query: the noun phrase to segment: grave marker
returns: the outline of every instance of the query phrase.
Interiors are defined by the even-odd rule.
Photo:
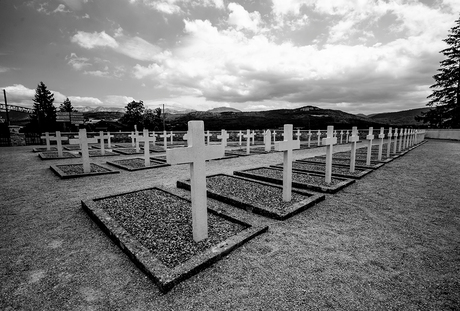
[[[301,141],[300,140],[300,136],[301,136],[300,130],[299,128],[295,134],[297,138],[297,140]]]
[[[111,149],[112,148],[111,143],[111,138],[114,138],[114,135],[111,135],[110,132],[107,132],[108,148],[109,149]]]
[[[164,150],[167,150],[167,138],[171,137],[170,136],[170,134],[167,134],[167,131],[163,131],[163,134],[160,135],[160,138],[163,138]],[[155,142],[154,140],[153,142]]]
[[[209,145],[210,143],[210,138],[212,135],[209,130],[207,130],[205,135],[204,135],[206,139],[206,144]]]
[[[317,132],[317,146],[319,146],[322,144],[320,142],[321,132],[319,129]]]
[[[276,131],[274,130],[272,134],[273,136],[273,143],[277,142],[276,141]]]
[[[384,133],[384,127],[381,127],[380,129],[380,133],[379,133],[378,137],[380,140],[379,142],[378,157],[379,162],[382,158],[383,144],[383,140],[385,136]]]
[[[100,149],[101,155],[105,155],[105,139],[108,139],[109,137],[109,135],[104,135],[104,133],[105,132],[101,131],[99,132],[99,136],[95,136],[95,137],[99,142],[100,140]]]
[[[372,142],[374,138],[373,131],[373,127],[370,127],[369,129],[369,133],[366,137],[366,138],[368,141],[368,147],[367,152],[366,165],[368,165],[369,166],[371,162],[372,148]]]
[[[246,153],[249,154],[250,154],[250,143],[251,139],[254,134],[249,132],[251,131],[248,128],[246,136],[245,134],[244,136],[243,134],[243,136],[246,140]]]
[[[252,134],[252,138],[251,136],[252,141],[252,145],[255,145],[255,138],[256,134],[254,130],[253,130],[251,134]]]
[[[136,136],[134,132],[130,132],[132,133],[129,135],[128,135],[131,139],[131,143],[132,147],[135,147],[135,138]]]
[[[398,150],[400,153],[401,151],[404,133],[404,130],[401,128],[399,136],[400,136]]]
[[[172,130],[171,132],[170,130],[170,135],[169,133],[170,137],[170,143],[172,146],[174,142],[173,139],[175,135]]]
[[[237,135],[239,138],[239,146],[243,145],[242,144],[242,140],[243,134],[241,130],[240,130],[238,134]]]
[[[392,137],[392,127],[390,127],[389,130],[388,134],[387,149],[387,158],[391,157],[390,156],[391,143]]]
[[[39,138],[44,139],[46,140],[46,150],[49,151],[51,150],[50,143],[50,137],[49,132],[45,132],[45,136],[42,136]]]
[[[291,201],[292,195],[292,164],[293,158],[292,154],[294,149],[300,149],[300,140],[293,140],[293,124],[284,124],[284,140],[281,142],[275,142],[275,151],[283,151],[283,201],[287,202]]]
[[[394,135],[393,134],[394,138],[394,148],[393,153],[395,154],[397,153],[398,137],[398,128],[395,128]]]
[[[179,164],[190,163],[191,187],[192,215],[193,238],[196,243],[207,238],[208,234],[207,209],[206,182],[205,161],[213,159],[224,157],[224,149],[220,146],[205,146],[204,141],[204,125],[203,121],[188,121],[189,138],[188,141],[189,146],[184,148],[170,149],[166,151],[167,164]]]
[[[60,131],[56,131],[56,136],[54,137],[49,137],[49,140],[52,141],[57,141],[57,147],[58,157],[63,157],[63,154],[62,141],[64,141],[68,140],[68,137],[61,137],[61,133]]]
[[[354,127],[352,127],[351,137],[349,138],[349,142],[351,142],[351,153],[350,168],[350,172],[353,173],[355,172],[356,152],[356,148],[357,142],[359,139],[357,128],[355,125]]]
[[[307,144],[308,148],[310,148],[311,142],[311,137],[312,135],[311,130],[309,130],[307,136],[308,136],[308,140]]]
[[[217,138],[220,139],[221,139],[221,144],[224,148],[228,145],[227,140],[229,138],[229,134],[227,133],[225,129],[222,129],[221,131],[221,135],[218,135]]]
[[[89,155],[89,151],[88,144],[93,143],[97,143],[97,139],[95,138],[88,138],[87,135],[86,129],[80,129],[79,132],[78,139],[70,139],[69,142],[71,144],[79,144],[81,148],[82,159],[83,165],[83,169],[84,173],[88,173],[91,171]]]
[[[150,166],[150,142],[151,142],[155,143],[156,139],[155,132],[153,132],[153,136],[151,138],[149,135],[149,131],[146,129],[144,129],[143,132],[143,136],[139,136],[137,140],[144,142],[144,154],[145,166],[148,167]]]
[[[264,136],[265,150],[266,152],[270,152],[271,150],[271,132],[272,131],[268,130],[264,132]]]
[[[325,182],[329,184],[331,183],[332,167],[332,165],[333,145],[337,143],[337,137],[333,136],[334,131],[334,127],[332,126],[328,126],[327,129],[327,137],[322,139],[322,144],[327,146],[326,147],[326,155]]]
[[[343,142],[343,130],[341,130],[340,133],[340,144],[344,143]]]
[[[349,130],[347,130],[346,133],[346,144],[349,143]]]

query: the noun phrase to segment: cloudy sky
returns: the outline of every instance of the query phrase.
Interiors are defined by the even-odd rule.
[[[459,15],[460,0],[387,0],[182,0],[58,0],[40,1],[2,0],[0,14],[0,89],[6,89],[9,104],[31,107],[35,89],[42,80],[55,95],[57,106],[68,96],[74,106],[124,107],[131,100],[143,100],[146,106],[154,108],[164,104],[166,108],[203,110],[225,106],[247,111],[283,108],[295,108],[307,105],[365,114],[425,107],[435,72],[443,58],[439,51],[446,47],[443,40]]]

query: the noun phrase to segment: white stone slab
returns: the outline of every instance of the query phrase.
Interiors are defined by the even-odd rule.
[[[332,126],[328,126],[327,129],[327,137],[322,139],[322,144],[327,146],[326,147],[326,163],[325,182],[329,184],[331,183],[332,169],[332,161],[333,149],[333,145],[337,143],[337,137],[333,136],[334,131],[334,127]]]
[[[387,158],[391,157],[390,156],[391,150],[392,134],[392,127],[389,127],[389,131],[387,137],[388,135],[387,146]]]
[[[368,141],[367,153],[366,164],[367,165],[369,166],[371,162],[372,148],[372,143],[374,138],[373,131],[373,127],[369,127],[369,133],[366,137],[366,138]]]
[[[380,130],[380,132],[378,136],[379,140],[378,158],[379,162],[382,159],[383,145],[385,135],[384,132],[384,127],[381,127]]]
[[[349,141],[351,144],[351,154],[350,167],[350,171],[351,173],[355,172],[356,153],[357,143],[359,139],[358,131],[356,126],[354,126],[353,128],[352,126],[351,136],[349,137]]]
[[[271,132],[270,130],[266,130],[264,133],[264,138],[265,150],[266,152],[270,152],[271,150]]]

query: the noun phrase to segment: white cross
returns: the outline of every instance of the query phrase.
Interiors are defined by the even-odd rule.
[[[95,137],[99,142],[100,140],[100,146],[101,154],[104,155],[105,155],[105,142],[104,144],[105,139],[109,139],[109,135],[104,135],[104,133],[105,132],[101,131],[99,132],[99,136],[95,136]]]
[[[273,136],[273,141],[275,144],[276,140],[276,131],[274,130],[272,134]]]
[[[319,129],[317,132],[317,146],[320,146],[321,144],[321,140],[320,139],[321,135],[321,131]]]
[[[300,148],[300,140],[293,140],[293,124],[284,124],[284,140],[280,142],[275,142],[275,151],[283,151],[283,201],[287,202],[291,201],[292,195],[292,170],[293,150]]]
[[[63,157],[62,141],[64,141],[68,140],[68,137],[61,137],[61,133],[60,131],[56,131],[56,136],[54,137],[49,137],[49,140],[52,141],[57,141],[57,147],[58,157]]]
[[[355,170],[356,152],[356,146],[357,142],[359,139],[357,128],[356,126],[354,127],[352,127],[351,138],[350,136],[349,140],[351,143],[351,154],[350,167],[350,171],[352,174]]]
[[[368,141],[368,147],[367,152],[366,165],[368,165],[369,166],[371,162],[372,146],[372,142],[374,138],[373,131],[373,127],[370,127],[369,129],[369,133],[366,137],[366,138]]]
[[[346,133],[346,144],[349,143],[349,130],[347,130]]]
[[[399,138],[400,136],[399,141],[398,151],[401,152],[402,148],[402,144],[404,135],[404,131],[401,127],[400,131]]]
[[[170,130],[170,135],[169,133],[170,137],[170,142],[172,146],[174,142],[173,139],[175,135],[172,130],[171,132]]]
[[[49,150],[47,151],[51,150],[50,143],[50,137],[49,132],[45,132],[45,136],[42,136],[39,138],[47,140],[46,141],[46,150]]]
[[[238,134],[237,135],[239,138],[239,146],[243,145],[242,144],[242,140],[243,134],[241,130],[240,130]]]
[[[333,135],[333,137],[337,137],[337,132],[338,131],[334,130]]]
[[[388,134],[387,137],[388,135],[387,146],[387,158],[391,157],[390,156],[391,148],[392,132],[392,127],[390,127],[389,130]]]
[[[340,144],[344,143],[343,142],[343,130],[341,130],[340,133]]]
[[[384,127],[381,127],[380,130],[380,134],[379,132],[378,138],[380,139],[379,142],[378,156],[378,160],[380,161],[382,157],[383,145],[383,140],[385,136],[384,131]]]
[[[300,136],[301,136],[300,130],[299,128],[295,134],[297,138],[297,140],[301,141],[300,140]]]
[[[222,129],[221,131],[221,135],[218,135],[217,138],[222,140],[221,145],[225,148],[227,145],[227,139],[229,138],[229,134],[227,133],[225,129]]]
[[[310,148],[311,141],[311,137],[312,135],[311,130],[309,130],[307,135],[308,137],[308,148]]]
[[[206,144],[209,145],[210,143],[210,137],[212,137],[212,132],[211,134],[209,130],[208,129],[204,135],[206,140]]]
[[[410,129],[406,129],[406,150],[409,146],[409,143],[410,139],[411,131]]]
[[[394,146],[393,153],[396,154],[397,152],[398,136],[398,128],[395,128],[394,135],[393,133],[394,139]]]
[[[97,139],[95,138],[88,138],[87,136],[86,129],[80,129],[79,132],[78,139],[69,139],[69,143],[72,144],[80,144],[82,157],[83,167],[84,174],[85,173],[89,173],[91,170],[89,156],[89,151],[88,144],[91,143],[97,143]]]
[[[131,138],[131,142],[133,148],[134,147],[136,146],[135,142],[136,134],[133,132],[132,131],[130,135],[127,136]]]
[[[141,152],[140,151],[139,142],[138,138],[140,137],[139,133],[137,129],[137,127],[135,124],[134,128],[135,126],[135,148],[137,153]]]
[[[242,136],[246,139],[246,150],[247,154],[250,154],[250,143],[251,139],[254,135],[252,132],[251,134],[249,129],[248,129],[246,134]]]
[[[252,145],[255,145],[255,136],[258,134],[253,130],[251,134],[252,134],[252,138],[251,136],[252,141]]]
[[[150,142],[151,142],[155,143],[156,139],[155,133],[153,131],[153,136],[149,136],[149,132],[148,129],[145,129],[144,128],[142,137],[140,134],[139,137],[136,139],[140,142],[144,142],[144,154],[145,166],[148,167],[150,166]]]
[[[114,135],[111,135],[110,132],[107,132],[108,148],[109,149],[111,149],[112,148],[111,143],[111,138],[114,138]]]
[[[264,132],[264,136],[265,150],[266,152],[270,152],[271,150],[271,132],[268,128],[268,130]]]
[[[167,134],[166,130],[165,132],[164,130],[162,135],[160,135],[160,138],[163,138],[164,150],[167,150],[167,138],[171,137],[170,136],[170,134]]]
[[[333,145],[337,143],[337,137],[333,137],[333,126],[328,126],[327,129],[327,137],[322,139],[322,144],[327,146],[326,151],[326,167],[325,182],[329,184],[331,183],[332,167],[332,163]]]
[[[224,149],[220,146],[205,146],[204,139],[204,121],[189,121],[188,126],[189,134],[188,147],[166,150],[167,164],[179,164],[190,163],[191,187],[192,215],[193,239],[197,242],[206,239],[208,236],[207,211],[206,180],[205,161],[213,159],[224,157]]]

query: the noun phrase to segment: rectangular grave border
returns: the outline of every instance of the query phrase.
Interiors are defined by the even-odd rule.
[[[53,146],[53,147],[50,148],[50,150],[47,150],[46,147],[37,147],[32,149],[32,152],[36,153],[41,152],[51,152],[56,151],[57,153],[57,148]]]
[[[61,157],[48,157],[45,155],[49,152],[41,152],[37,155],[39,156],[41,160],[53,160],[68,159],[75,158],[79,158],[82,156],[74,154],[67,151],[63,151],[63,156]],[[64,154],[70,154],[73,156],[67,156]],[[57,151],[50,151],[52,152],[57,154]]]
[[[385,164],[395,160],[392,158],[391,157],[384,160],[377,160],[376,157],[372,157],[374,158],[371,158],[371,164],[372,162],[377,163],[383,163]],[[351,158],[351,154],[350,156],[334,156],[333,154],[333,159],[349,159]],[[356,160],[359,161],[366,161],[366,158],[358,155],[356,155]],[[326,159],[326,156],[321,155],[319,156],[314,156],[317,158]],[[382,157],[383,159],[383,154]]]
[[[372,160],[371,162],[372,166],[365,166],[357,164],[355,166],[356,169],[370,169],[374,170],[379,168],[386,164],[384,163],[382,163],[372,164]],[[307,160],[311,158],[303,158],[305,159],[301,159],[295,160],[301,162],[314,163],[318,164],[319,162],[320,164],[322,163],[324,164],[325,162],[316,161],[312,160]],[[332,165],[337,166],[346,167],[350,168],[350,164],[348,164],[334,163],[333,161]]]
[[[131,148],[118,148],[112,149],[112,151],[120,154],[127,155],[135,155],[144,154],[144,152],[143,150],[138,152],[130,152],[126,151],[126,149],[130,150],[134,149],[135,151],[135,147]]]
[[[158,189],[187,202],[191,204],[190,200],[181,197],[158,187],[150,188],[123,193],[81,201],[82,207],[90,217],[112,240],[159,288],[162,293],[164,294],[171,290],[177,284],[197,274],[213,264],[240,246],[257,236],[267,231],[269,226],[257,226],[246,222],[240,219],[235,216],[231,216],[222,211],[214,209],[208,206],[208,212],[212,213],[225,219],[242,225],[246,227],[242,231],[202,253],[196,255],[185,262],[173,268],[167,267],[146,248],[102,209],[98,207],[95,201],[108,198],[151,189]]]
[[[81,150],[81,147],[78,145],[66,145],[68,146],[63,146],[63,149],[70,151],[74,151]]]
[[[115,152],[105,150],[105,154],[103,156],[102,154],[92,155],[91,153],[96,151],[96,152],[101,150],[100,149],[96,150],[89,150],[89,157],[95,158],[96,157],[106,157],[115,156],[119,156],[121,155]],[[79,154],[81,155],[82,153],[80,150]]]
[[[325,195],[308,191],[301,189],[294,189],[293,192],[301,195],[308,196],[308,198],[299,202],[293,204],[284,212],[277,212],[271,211],[261,205],[244,202],[236,196],[227,196],[213,190],[207,189],[207,196],[233,206],[267,217],[279,220],[284,220],[293,216],[311,207],[325,199]],[[222,175],[240,179],[265,186],[282,189],[282,186],[277,185],[261,181],[243,177],[224,174],[213,174],[206,177],[210,177]],[[180,181],[177,181],[177,187],[188,190],[191,188],[190,180]]]
[[[252,153],[248,154],[232,153],[232,150],[225,150],[225,155],[233,156],[242,157],[253,155],[255,155],[255,153],[251,154]]]
[[[327,186],[297,182],[293,180],[291,185],[296,188],[325,193],[335,193],[344,188],[354,183],[357,180],[353,179],[340,177],[336,177],[332,178],[342,180],[336,185],[327,187]],[[283,172],[283,168],[269,167],[259,167],[238,171],[233,172],[234,175],[263,181],[269,183],[281,185],[283,184],[283,180],[257,174],[249,172],[258,169],[271,169]],[[317,176],[324,179],[324,175],[319,174],[315,173],[308,173],[299,171],[295,171],[295,173],[309,175]]]
[[[332,165],[332,176],[339,177],[356,179],[360,179],[367,175],[371,173],[375,170],[369,169],[356,169],[355,172],[360,171],[359,175],[355,175],[340,173],[334,173],[333,169],[335,165]],[[307,170],[293,167],[292,170],[298,172],[306,172],[318,174],[325,174],[325,171],[313,170]],[[274,165],[270,165],[270,167],[279,168],[283,168],[283,164],[281,162],[280,164]],[[316,162],[315,164],[319,166],[324,166],[325,168],[325,163]],[[345,167],[339,166],[336,167],[344,168]],[[299,162],[302,163],[306,163],[304,162]]]
[[[149,167],[144,167],[134,168],[130,166],[125,165],[112,161],[107,161],[106,163],[113,166],[126,170],[130,171],[134,171],[150,169],[164,167],[170,166],[170,165],[164,162],[157,161],[150,158],[150,160],[151,162]],[[144,163],[144,158],[130,158],[128,159],[122,159],[124,160],[137,159],[141,159]]]
[[[62,179],[66,179],[83,177],[90,176],[98,175],[113,174],[120,173],[120,171],[113,170],[109,168],[104,167],[94,163],[89,163],[95,165],[96,165],[105,169],[109,171],[99,172],[94,172],[75,174],[67,174],[62,170],[58,167],[60,165],[51,165],[50,168],[52,171]],[[71,164],[74,165],[84,165],[82,164],[76,163],[78,164]]]

